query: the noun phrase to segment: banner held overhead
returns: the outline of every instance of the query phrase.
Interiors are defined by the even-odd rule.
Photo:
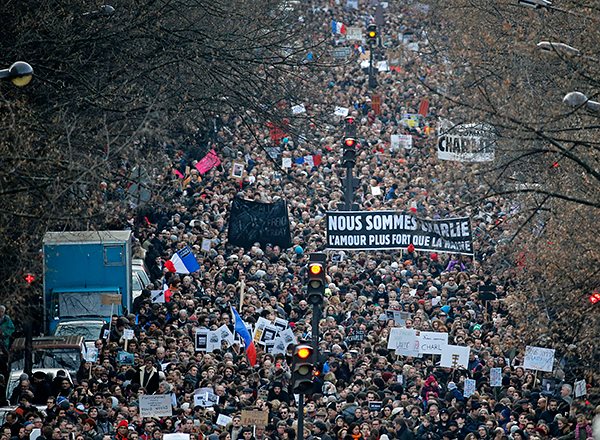
[[[398,249],[405,248],[412,244],[418,250],[434,252],[442,252],[473,255],[471,223],[469,217],[438,220],[426,220],[417,218],[411,215],[392,211],[377,211],[355,212],[332,211],[327,213],[326,217],[327,227],[327,249],[363,250]]]

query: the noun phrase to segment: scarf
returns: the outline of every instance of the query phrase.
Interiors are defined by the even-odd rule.
[[[592,435],[593,435],[592,432],[591,426],[588,424],[586,424],[585,427],[586,434],[586,439],[589,438],[593,438]],[[577,424],[575,430],[575,440],[580,440],[580,429],[581,425],[579,424]]]

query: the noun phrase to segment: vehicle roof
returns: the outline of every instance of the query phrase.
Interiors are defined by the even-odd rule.
[[[58,232],[47,232],[44,236],[43,242],[45,245],[60,244],[80,244],[81,242],[92,243],[115,243],[129,240],[131,235],[131,231],[117,230],[119,231],[80,231]]]
[[[34,350],[58,348],[72,348],[80,349],[81,345],[83,342],[83,336],[70,335],[68,336],[50,336],[37,338],[33,338],[32,345]],[[13,350],[25,350],[25,338],[18,338],[14,340],[12,347]]]
[[[77,325],[81,324],[90,325],[97,325],[95,324],[103,325],[107,322],[106,321],[102,319],[71,319],[69,320],[62,320],[58,323],[57,327],[59,327],[63,325]]]

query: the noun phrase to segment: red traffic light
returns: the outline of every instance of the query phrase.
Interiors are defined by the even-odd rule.
[[[305,346],[302,346],[298,348],[297,353],[298,358],[303,360],[307,359],[311,356],[312,352],[312,348],[311,350],[310,348]]]
[[[348,116],[345,118],[345,122],[349,125],[353,125],[355,122],[355,120],[353,116]]]
[[[600,292],[598,292],[596,291],[590,295],[589,299],[592,304],[595,304],[600,303]]]
[[[30,273],[27,273],[24,278],[25,280],[28,284],[32,284],[35,280],[36,279],[35,276]]]
[[[354,148],[356,145],[356,140],[353,138],[345,138],[344,141],[344,146],[347,148]]]

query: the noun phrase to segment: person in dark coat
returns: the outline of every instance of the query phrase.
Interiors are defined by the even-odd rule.
[[[134,375],[132,379],[132,383],[138,384],[142,387],[145,388],[148,394],[154,394],[158,390],[159,384],[159,373],[155,366],[155,359],[151,356],[146,356],[144,365],[140,367],[136,370]]]

